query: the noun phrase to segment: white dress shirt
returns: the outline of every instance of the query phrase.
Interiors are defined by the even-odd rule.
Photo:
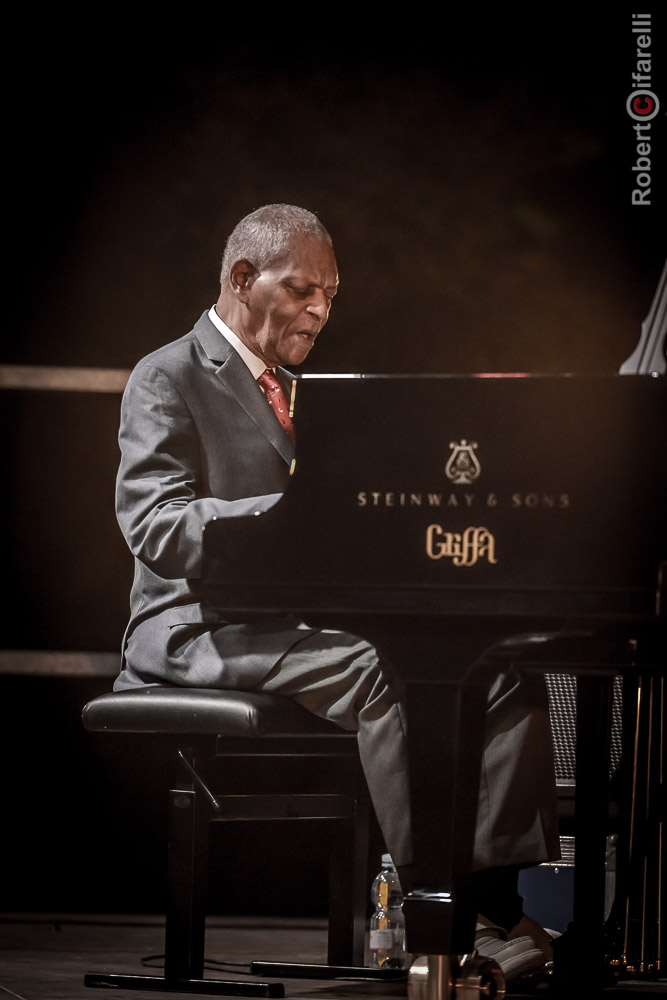
[[[267,368],[265,362],[254,354],[222,320],[218,315],[213,305],[208,314],[211,321],[221,334],[237,352],[250,370],[255,380],[257,380]]]

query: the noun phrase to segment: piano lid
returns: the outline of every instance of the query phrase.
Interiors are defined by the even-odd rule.
[[[642,325],[640,339],[633,353],[620,367],[620,374],[647,374],[652,373],[665,374],[667,367],[667,261],[666,261],[648,314]]]
[[[663,377],[569,376],[483,377],[470,376],[389,376],[300,379],[295,394],[296,466],[287,492],[275,507],[258,517],[209,524],[204,538],[207,573],[222,607],[304,611],[309,608],[454,614],[565,614],[615,616],[655,615],[660,562],[667,557],[667,392]],[[274,556],[269,566],[261,553],[268,541]]]

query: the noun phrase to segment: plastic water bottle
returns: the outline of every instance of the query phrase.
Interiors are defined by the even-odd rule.
[[[370,967],[375,968],[405,968],[408,957],[405,950],[405,920],[403,910],[403,896],[396,869],[389,854],[383,854],[382,859],[382,869],[373,881],[371,892],[371,900],[375,907],[370,924]]]

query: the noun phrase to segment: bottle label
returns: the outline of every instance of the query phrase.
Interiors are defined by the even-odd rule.
[[[395,933],[394,929],[371,929],[370,934],[370,950],[391,949],[394,945],[395,937]]]

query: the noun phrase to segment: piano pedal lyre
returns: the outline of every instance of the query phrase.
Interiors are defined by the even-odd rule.
[[[492,960],[473,954],[464,956],[460,961],[455,957],[441,955],[420,957],[413,962],[408,975],[408,1000],[479,1000],[483,997],[489,1000],[502,1000],[506,993],[504,976],[498,964]]]

